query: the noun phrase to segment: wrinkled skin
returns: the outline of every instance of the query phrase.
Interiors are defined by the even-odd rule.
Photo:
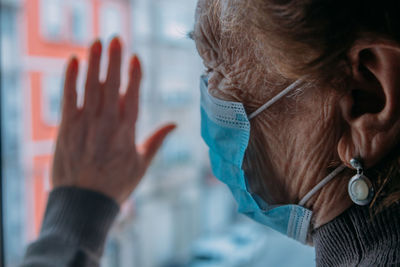
[[[300,96],[284,98],[264,112],[252,121],[252,134],[250,143],[247,153],[247,161],[251,163],[249,181],[252,189],[266,200],[273,203],[296,203],[328,173],[328,168],[333,161],[340,162],[337,152],[337,144],[341,131],[337,104],[341,96],[335,91],[328,88],[321,90],[312,87],[304,89]],[[270,65],[270,62],[260,62],[252,51],[252,43],[247,41],[245,32],[238,38],[239,42],[223,35],[224,30],[217,11],[208,11],[209,0],[199,0],[196,12],[196,22],[193,36],[199,53],[209,74],[209,93],[221,99],[242,102],[249,112],[254,110],[270,99],[293,81],[282,80]],[[325,187],[308,202],[306,206],[315,212],[314,221],[316,227],[331,220],[351,205],[346,192],[346,181],[339,176]],[[260,172],[262,178],[255,178],[250,174]]]

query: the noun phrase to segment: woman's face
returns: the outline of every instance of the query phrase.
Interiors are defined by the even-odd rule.
[[[310,86],[302,89],[300,93],[282,99],[260,115],[251,121],[252,133],[248,153],[252,168],[249,180],[252,190],[259,194],[269,202],[278,203],[296,203],[302,197],[326,175],[328,166],[334,161],[338,161],[337,145],[341,130],[337,104],[340,98],[339,94],[331,88],[317,88]],[[273,65],[268,60],[269,49],[260,47],[261,44],[249,26],[238,24],[236,29],[227,29],[223,21],[226,12],[233,12],[224,5],[224,1],[218,1],[218,6],[210,8],[217,1],[205,0],[199,0],[196,12],[196,20],[195,29],[193,33],[197,48],[209,75],[209,91],[213,96],[226,100],[242,102],[249,113],[253,111],[281,91],[294,80],[286,79],[274,69]]]

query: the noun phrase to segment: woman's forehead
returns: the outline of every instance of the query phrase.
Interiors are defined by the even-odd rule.
[[[197,49],[201,57],[206,68],[215,72],[210,75],[210,88],[213,92],[238,101],[245,102],[254,107],[257,107],[262,104],[294,81],[284,79],[274,67],[268,55],[269,50],[264,48],[252,32],[252,28],[245,25],[240,25],[240,19],[233,23],[234,14],[229,18],[228,14],[221,15],[221,8],[225,8],[225,12],[235,12],[235,8],[222,7],[221,4],[232,4],[236,1],[221,1],[199,0],[197,9],[195,29],[191,35],[196,42]],[[232,23],[224,22],[225,18],[229,19]],[[247,22],[242,21],[243,24]]]

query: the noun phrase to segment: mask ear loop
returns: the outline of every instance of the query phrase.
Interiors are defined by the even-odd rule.
[[[262,106],[248,116],[249,121],[271,106],[288,93],[296,88],[303,82],[304,78],[296,81],[290,85],[267,102]]]
[[[298,205],[303,206],[304,206],[309,199],[317,192],[329,182],[334,178],[347,167],[345,165],[341,165],[332,172],[327,176],[320,182],[310,191],[302,198],[298,204]]]

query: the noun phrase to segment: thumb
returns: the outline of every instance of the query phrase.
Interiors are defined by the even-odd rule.
[[[163,142],[170,132],[174,130],[177,126],[174,124],[169,124],[165,126],[164,126],[151,135],[140,147],[140,151],[143,157],[144,162],[146,167],[149,166],[152,160],[161,146]]]

